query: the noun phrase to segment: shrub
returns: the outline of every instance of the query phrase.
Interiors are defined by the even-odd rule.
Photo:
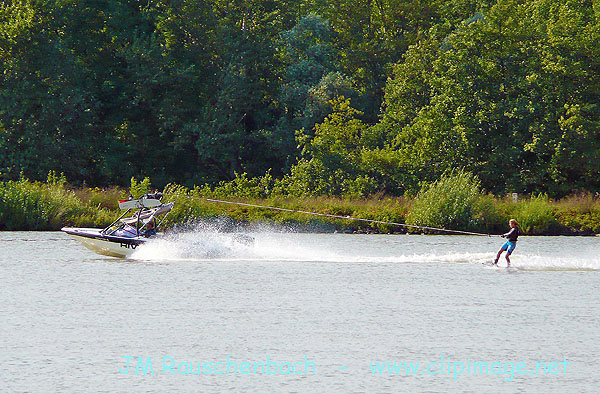
[[[519,224],[522,231],[527,234],[534,235],[553,233],[557,233],[559,230],[559,226],[553,214],[554,210],[547,195],[542,194],[533,197],[528,201],[518,204],[515,215],[515,218]]]
[[[474,221],[477,225],[477,231],[479,231],[491,234],[506,232],[506,226],[510,217],[505,206],[502,201],[497,199],[491,194],[487,194],[479,197],[475,205],[475,212]]]
[[[238,174],[236,172],[236,176],[232,181],[228,182],[223,181],[213,190],[212,195],[216,197],[223,197],[234,196],[244,198],[264,198],[270,195],[273,187],[273,179],[268,170],[263,177],[248,178],[246,173]]]
[[[600,200],[598,195],[576,195],[554,203],[544,194],[517,202],[510,199],[480,194],[477,178],[463,171],[455,171],[421,190],[416,197],[389,198],[382,195],[365,199],[363,191],[373,187],[369,178],[356,179],[355,184],[347,183],[346,196],[294,197],[284,191],[282,181],[272,179],[268,173],[264,177],[248,178],[243,173],[235,181],[213,188],[207,184],[190,189],[171,183],[164,188],[163,202],[175,202],[174,209],[167,217],[163,227],[204,219],[215,220],[225,217],[244,223],[272,223],[319,231],[332,230],[371,232],[397,232],[403,230],[397,226],[308,215],[304,213],[287,212],[208,202],[206,198],[241,201],[253,204],[390,222],[492,233],[506,232],[508,219],[515,218],[520,223],[522,231],[527,234],[555,234],[559,232],[587,234],[600,232]],[[64,177],[51,172],[46,183],[32,182],[26,180],[0,182],[0,230],[57,230],[66,225],[82,227],[102,227],[113,221],[120,214],[116,202],[127,190],[114,187],[106,189],[92,188],[68,189]],[[134,180],[131,185],[138,196],[150,190],[150,181],[138,182]]]
[[[457,170],[446,174],[439,180],[428,186],[424,186],[418,194],[406,219],[407,224],[422,226],[438,227],[452,229],[473,229],[477,224],[474,216],[477,202],[480,196],[480,184],[477,178],[470,173],[461,170]]]
[[[589,194],[578,194],[566,198],[554,204],[556,208],[555,218],[571,232],[581,234],[600,233],[600,199],[596,196]]]
[[[374,194],[378,190],[378,185],[376,181],[368,176],[361,176],[354,178],[349,177],[343,181],[343,195],[347,197],[354,198],[365,198],[370,195]]]
[[[25,179],[0,183],[0,229],[9,230],[55,230],[66,224],[90,225],[97,222],[96,218],[107,216],[105,211],[93,208],[83,202],[72,192],[64,188],[64,181],[60,178],[53,178],[59,180],[48,183],[32,182]],[[89,221],[84,220],[87,217]]]
[[[135,199],[141,198],[144,194],[149,193],[151,190],[150,178],[146,177],[141,181],[137,181],[135,177],[132,177],[129,192],[133,197]]]

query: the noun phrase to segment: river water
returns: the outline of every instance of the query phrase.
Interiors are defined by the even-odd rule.
[[[233,243],[225,235],[200,231],[154,241],[137,249],[130,260],[98,256],[60,232],[0,232],[0,392],[5,393],[387,393],[411,392],[444,393],[596,393],[600,384],[600,237],[520,237],[511,269],[486,267],[482,263],[492,259],[503,240],[498,238],[455,236],[310,234],[257,232],[254,248]]]

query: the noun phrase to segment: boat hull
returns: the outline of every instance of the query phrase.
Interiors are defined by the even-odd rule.
[[[100,229],[82,228],[71,228],[67,227],[60,230],[69,235],[90,250],[102,255],[121,258],[129,257],[135,250],[138,246],[146,242],[146,239],[138,237],[131,238],[114,236],[109,236],[102,234]]]

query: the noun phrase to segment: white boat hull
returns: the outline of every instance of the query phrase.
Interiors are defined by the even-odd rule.
[[[65,228],[61,229],[68,234],[74,239],[90,250],[102,255],[121,258],[125,258],[134,253],[135,249],[146,241],[146,239],[138,237],[131,238],[111,236],[107,236],[102,234],[100,229],[82,228]]]

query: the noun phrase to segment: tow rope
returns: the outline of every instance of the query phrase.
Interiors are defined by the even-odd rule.
[[[206,199],[206,201],[217,203],[235,205],[258,208],[274,210],[294,213],[298,213],[316,216],[339,219],[359,221],[363,222],[380,224],[384,224],[409,228],[437,231],[460,234],[492,237],[498,235],[493,235],[481,233],[458,230],[452,230],[440,228],[425,226],[411,225],[402,223],[382,221],[369,219],[359,218],[348,216],[337,215],[320,213],[298,210],[252,204],[245,203],[211,199]]]

